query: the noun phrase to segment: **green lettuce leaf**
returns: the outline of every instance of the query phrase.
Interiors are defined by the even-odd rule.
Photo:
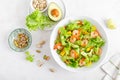
[[[26,24],[29,30],[34,30],[34,31],[38,29],[41,29],[42,30],[46,27],[52,27],[50,26],[54,24],[54,22],[53,21],[49,19],[49,17],[42,13],[38,10],[36,10],[30,14],[26,17]]]

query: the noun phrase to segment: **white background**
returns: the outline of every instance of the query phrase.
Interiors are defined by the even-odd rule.
[[[32,32],[32,34],[33,42],[31,48],[28,50],[33,54],[35,54],[35,62],[31,63],[25,60],[25,54],[23,53],[18,53],[11,50],[8,45],[8,37],[11,31],[15,29],[20,27],[25,28],[25,18],[28,13],[28,9],[30,0],[0,0],[0,80],[74,80],[102,80],[105,74],[99,67],[94,70],[84,73],[75,73],[69,72],[63,69],[55,62],[50,53],[49,46],[49,40],[51,31],[40,31]],[[102,26],[105,30],[107,34],[109,43],[109,47],[106,59],[105,60],[101,65],[105,63],[111,56],[120,52],[120,26],[120,0],[64,0],[63,2],[65,3],[66,11],[66,17],[79,16],[88,16],[92,17],[100,22],[103,26]],[[104,22],[107,18],[112,18],[115,22],[117,26],[118,27],[114,30],[109,30],[106,26]],[[36,65],[36,61],[38,60],[45,61],[41,59],[44,54],[51,56],[51,60],[45,63],[41,68]],[[46,44],[39,50],[43,50],[41,54],[38,54],[35,52],[36,48],[36,44],[41,40],[46,40]],[[51,73],[49,70],[49,68],[55,68],[56,70],[56,72],[55,73]]]

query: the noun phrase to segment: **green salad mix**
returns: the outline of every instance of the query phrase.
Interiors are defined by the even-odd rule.
[[[97,62],[100,58],[100,56],[102,52],[102,47],[105,43],[105,42],[102,38],[97,29],[95,25],[94,25],[90,22],[86,20],[74,20],[76,21],[72,21],[68,24],[59,28],[57,37],[55,41],[54,48],[60,57],[63,62],[67,65],[71,67],[77,68],[78,67],[89,66],[93,63]]]

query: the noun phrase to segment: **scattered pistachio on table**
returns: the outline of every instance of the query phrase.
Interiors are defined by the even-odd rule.
[[[55,72],[56,70],[53,68],[49,68],[50,73],[51,72]]]
[[[36,50],[37,53],[41,53],[41,51],[40,50]]]
[[[46,43],[45,40],[43,40],[39,42],[36,46],[38,48],[40,48]]]
[[[47,61],[50,60],[50,56],[45,55],[44,54],[43,59]]]
[[[44,40],[40,42],[40,45],[44,45],[46,42]]]
[[[37,48],[41,48],[43,46],[39,44],[36,45]]]
[[[42,61],[38,60],[37,63],[38,67],[41,67],[44,63]]]

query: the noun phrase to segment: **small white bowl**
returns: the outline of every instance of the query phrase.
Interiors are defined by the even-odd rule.
[[[33,6],[33,0],[31,0],[30,3],[30,13],[36,10],[35,9]],[[46,11],[48,7],[48,3],[47,0],[46,0],[46,4],[47,4],[46,8],[41,11],[41,12],[45,12]]]
[[[74,72],[81,72],[85,73],[83,72],[88,71],[94,69],[99,66],[102,62],[102,60],[103,62],[107,53],[108,45],[108,43],[107,36],[104,30],[100,24],[95,20],[91,19],[93,18],[85,17],[71,17],[73,18],[69,18],[65,19],[58,23],[52,32],[50,39],[50,47],[51,53],[56,62],[63,68],[69,71]],[[74,68],[67,66],[61,59],[57,53],[56,50],[53,49],[54,45],[54,41],[55,41],[58,34],[57,35],[59,27],[63,26],[69,23],[70,21],[75,20],[82,20],[85,19],[89,21],[93,24],[96,25],[97,29],[101,35],[104,40],[105,40],[105,44],[102,48],[102,53],[99,61],[95,63],[94,63],[90,66],[88,67]]]

